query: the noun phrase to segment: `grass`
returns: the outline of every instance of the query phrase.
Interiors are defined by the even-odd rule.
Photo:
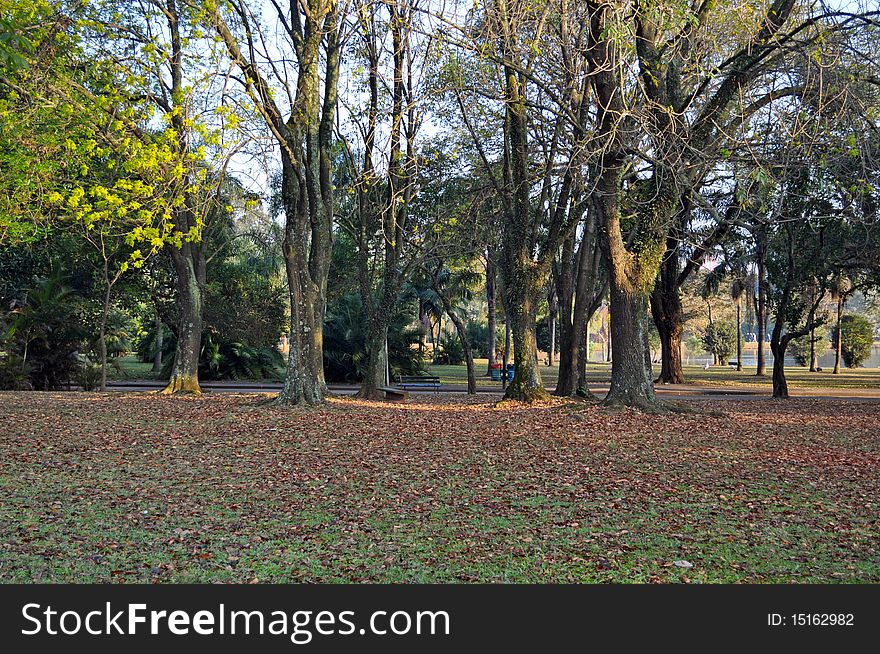
[[[804,368],[790,368],[786,368],[786,377],[793,388],[801,387],[818,388],[880,388],[880,369],[874,368],[842,369],[840,374],[834,376],[830,370],[816,373]],[[756,368],[746,368],[741,373],[726,367],[717,366],[706,370],[701,366],[684,366],[686,383],[723,387],[732,386],[742,386],[764,388],[773,385],[769,368],[767,377],[756,377]],[[467,381],[466,366],[432,365],[428,367],[430,373],[439,376],[443,384],[464,385]],[[610,363],[589,363],[587,378],[590,384],[607,385],[610,381]],[[494,382],[484,375],[487,365],[487,359],[476,359],[475,364],[478,375],[477,386],[500,387],[500,382]],[[542,366],[540,368],[543,381],[549,387],[555,386],[558,376],[558,366]],[[654,373],[659,375],[659,365],[654,365]]]
[[[108,378],[114,380],[151,379],[161,379],[161,374],[153,371],[153,364],[140,361],[135,355],[127,355],[116,358],[108,368]]]
[[[490,399],[441,394],[403,405],[338,399],[310,411],[260,407],[260,396],[165,397],[143,394],[58,393],[0,393],[0,582],[716,582],[880,582],[880,403],[812,400],[700,403],[725,413],[646,418],[634,412],[608,413],[593,405],[556,401],[538,406],[494,405]]]

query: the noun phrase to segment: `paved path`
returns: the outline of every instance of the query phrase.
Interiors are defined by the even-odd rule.
[[[656,392],[663,397],[684,399],[727,400],[752,400],[771,399],[772,393],[770,386],[760,387],[742,385],[734,386],[716,386],[692,384],[656,386]],[[849,399],[863,401],[880,401],[880,388],[790,388],[791,397],[805,397],[823,399]],[[201,384],[203,390],[212,392],[233,393],[277,393],[281,388],[281,383],[239,382],[205,382]],[[108,390],[129,392],[144,391],[154,391],[165,387],[162,382],[150,380],[132,380],[128,381],[116,381],[108,383]],[[358,389],[357,385],[329,384],[331,392],[342,394],[354,394]],[[441,385],[439,392],[466,393],[466,385],[450,385]],[[478,386],[479,393],[500,395],[503,389],[499,386]],[[600,396],[608,392],[608,384],[590,385],[592,392]],[[434,394],[429,390],[412,390],[412,394]]]

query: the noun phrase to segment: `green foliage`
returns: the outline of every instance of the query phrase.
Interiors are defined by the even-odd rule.
[[[219,340],[217,334],[209,333],[204,337],[199,362],[199,375],[202,380],[223,379],[265,379],[278,380],[282,379],[285,371],[285,363],[283,357],[276,347],[268,346],[256,346],[234,341]],[[168,361],[170,366],[171,357]]]
[[[488,324],[476,321],[468,321],[466,324],[466,332],[475,358],[489,358],[488,345]],[[496,341],[495,346],[496,352],[503,348],[503,329],[496,329]]]
[[[204,296],[204,320],[207,330],[213,330],[222,335],[223,340],[257,346],[274,346],[280,334],[287,330],[287,290],[272,261],[253,247],[245,247],[244,239],[238,239],[238,251],[231,256],[223,258],[209,266],[207,284]]]
[[[550,348],[550,343],[551,339],[550,334],[550,328],[546,319],[539,319],[536,323],[536,336],[537,346],[540,351],[548,352]],[[559,335],[557,330],[555,345],[555,353],[559,353]]]
[[[30,376],[31,370],[29,365],[22,357],[7,352],[5,355],[0,355],[0,390],[16,391],[27,390],[31,390]]]
[[[810,366],[810,360],[811,338],[810,333],[791,341],[788,346],[787,352],[791,354],[797,363],[801,366]],[[820,328],[815,330],[815,335],[813,338],[815,352],[817,357],[822,356],[827,349],[828,344],[827,335],[824,329]]]
[[[58,390],[72,380],[81,365],[78,354],[86,334],[81,326],[77,312],[79,301],[73,290],[64,285],[61,272],[40,280],[27,293],[25,303],[14,308],[6,318],[8,325],[4,341],[8,358],[17,358],[26,365],[30,386],[35,390]]]
[[[841,320],[842,337],[841,350],[842,357],[847,367],[852,368],[859,368],[863,362],[869,358],[874,339],[873,334],[873,327],[866,317],[858,314],[849,314],[843,316]],[[836,325],[832,331],[832,347],[837,348],[838,331]]]
[[[730,321],[715,321],[708,326],[705,334],[703,340],[706,351],[716,356],[720,365],[726,365],[730,357],[736,350],[736,345],[738,336],[735,324]]]
[[[152,363],[157,353],[159,343],[158,332],[154,324],[150,324],[139,336],[135,349],[139,361],[146,363]],[[160,327],[162,331],[163,360],[169,353],[173,358],[173,334],[164,323]]]
[[[688,336],[685,342],[686,347],[688,352],[695,355],[706,353],[705,344],[704,339],[697,335],[693,334]]]
[[[360,296],[356,293],[346,293],[328,305],[324,328],[324,362],[325,376],[328,382],[354,383],[362,379],[366,369],[365,337]],[[417,348],[419,333],[407,327],[412,318],[408,313],[407,307],[402,307],[394,316],[389,327],[388,337],[389,357],[392,375],[414,375],[424,371],[424,362]]]
[[[101,376],[102,371],[100,362],[89,361],[85,361],[76,372],[74,378],[75,383],[81,387],[85,391],[92,391],[96,389],[100,386]]]
[[[464,349],[457,334],[444,334],[440,341],[440,347],[434,358],[434,363],[441,365],[462,365],[465,361],[465,356]]]

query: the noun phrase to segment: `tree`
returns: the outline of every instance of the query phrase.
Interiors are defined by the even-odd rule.
[[[873,326],[868,319],[861,315],[855,314],[848,314],[843,316],[839,323],[832,331],[832,343],[836,350],[842,353],[843,360],[848,368],[856,368],[861,366],[870,356],[874,340],[874,331]],[[842,333],[842,337],[837,336]]]
[[[443,35],[457,50],[450,58],[447,69],[453,93],[463,121],[501,205],[498,266],[507,327],[511,330],[516,375],[504,394],[509,399],[532,401],[547,397],[538,369],[535,333],[538,306],[546,290],[550,272],[564,241],[573,233],[585,210],[584,143],[588,137],[586,126],[589,121],[588,64],[582,45],[584,13],[568,3],[527,5],[495,0],[481,4],[465,24],[455,26],[460,36]],[[543,30],[544,20],[552,11],[559,30]],[[559,65],[569,55],[568,66]],[[494,64],[485,65],[487,56]]]
[[[222,7],[210,3],[203,7],[205,21],[220,37],[232,62],[242,72],[244,89],[278,145],[281,159],[281,202],[285,217],[283,250],[290,300],[290,348],[284,385],[277,401],[283,405],[315,404],[323,401],[327,393],[323,367],[323,335],[328,277],[333,241],[334,193],[332,181],[332,146],[338,94],[341,19],[339,7],[334,0],[307,0],[284,7],[279,3],[272,3],[282,39],[281,47],[293,54],[277,63],[255,46],[268,41],[257,20],[242,0],[232,0]],[[285,112],[280,103],[286,96],[290,104]],[[276,81],[274,90],[269,79]],[[231,28],[227,15],[236,29]]]
[[[717,364],[721,366],[727,366],[730,356],[736,351],[739,340],[735,325],[728,321],[714,321],[708,327],[705,335],[703,339],[706,351],[714,355],[717,360]]]
[[[463,349],[467,372],[467,380],[468,394],[476,394],[477,390],[473,351],[473,347],[470,341],[466,324],[456,311],[456,303],[473,298],[473,288],[480,279],[480,275],[464,267],[448,268],[442,260],[431,270],[431,277],[433,288],[446,314],[453,323],[459,340]]]
[[[832,298],[836,300],[837,308],[836,317],[835,334],[840,332],[842,328],[843,313],[846,302],[853,289],[853,285],[847,276],[842,273],[838,273],[833,277],[830,291],[831,291]],[[842,355],[843,340],[834,338],[835,360],[835,364],[833,370],[833,374],[839,374]]]

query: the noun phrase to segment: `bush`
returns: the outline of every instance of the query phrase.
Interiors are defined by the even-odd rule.
[[[206,332],[202,338],[198,371],[200,380],[245,379],[264,379],[279,380],[283,379],[286,367],[283,355],[273,346],[264,345],[254,346],[243,343],[225,340],[215,332]],[[169,378],[173,368],[176,345],[176,339],[173,334],[163,342],[163,360],[162,377]]]
[[[8,355],[0,359],[0,390],[9,390],[13,391],[24,390],[31,390],[32,388],[30,381],[30,367],[21,357],[14,355]]]
[[[843,334],[841,348],[842,357],[847,367],[852,368],[860,367],[870,356],[874,338],[872,325],[866,317],[856,314],[843,315],[841,322],[841,327]],[[832,331],[832,347],[837,349],[837,326]]]
[[[806,367],[810,365],[810,335],[808,334],[791,341],[788,347],[788,351],[799,365]],[[814,347],[817,358],[822,356],[827,348],[827,335],[824,330],[816,329],[814,339]]]
[[[550,327],[545,317],[536,321],[536,340],[537,348],[543,352],[548,352],[550,348],[551,337],[550,334]],[[554,347],[555,351],[554,354],[559,352],[559,333],[557,329]]]
[[[717,358],[720,365],[727,365],[729,359],[736,350],[738,336],[735,324],[730,321],[715,321],[708,326],[703,340],[706,351],[712,354]]]
[[[10,313],[5,341],[8,356],[27,361],[28,385],[35,390],[58,390],[74,378],[80,366],[78,354],[85,334],[77,314],[79,298],[73,291],[64,285],[60,274],[55,274],[39,281],[27,291],[25,303]],[[15,384],[20,383],[13,379],[10,383]]]
[[[690,335],[685,342],[685,346],[688,352],[693,355],[698,355],[706,353],[705,344],[704,339],[696,335]]]
[[[464,349],[457,335],[445,335],[441,338],[440,347],[435,357],[434,362],[441,365],[460,365],[465,363],[465,356]]]
[[[466,332],[475,358],[489,358],[488,335],[488,324],[474,321],[469,321],[466,326]],[[503,324],[499,323],[496,327],[496,335],[495,352],[503,350],[504,342],[504,328]]]
[[[101,379],[101,364],[96,362],[86,361],[80,367],[75,374],[74,381],[85,391],[92,391],[99,388]]]
[[[366,366],[364,325],[360,296],[355,293],[346,293],[328,305],[324,328],[324,363],[325,377],[328,382],[354,383],[362,381]],[[418,329],[411,329],[406,326],[411,322],[411,317],[402,309],[392,319],[388,334],[389,361],[392,375],[415,375],[424,371],[424,362],[417,348],[419,336]]]
[[[199,369],[200,379],[208,380],[227,379],[265,379],[282,380],[285,373],[285,364],[283,356],[274,346],[252,346],[238,342],[221,341],[208,336],[204,343],[200,354]]]

